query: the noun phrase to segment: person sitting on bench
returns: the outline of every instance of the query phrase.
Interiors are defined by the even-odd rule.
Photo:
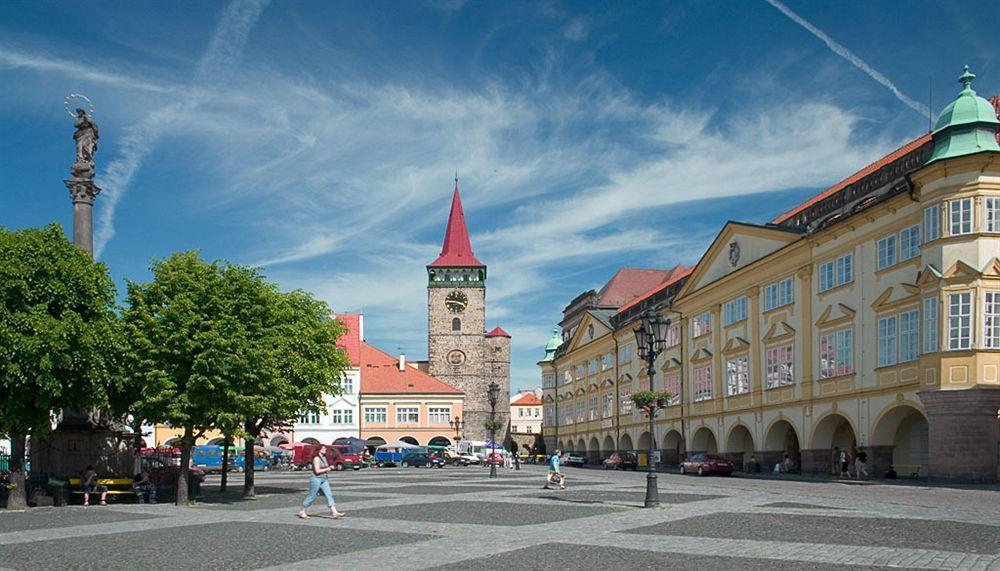
[[[141,504],[147,502],[151,504],[156,504],[156,488],[150,479],[149,473],[144,470],[134,476],[132,486],[136,494],[137,502]]]
[[[99,502],[102,506],[106,505],[106,498],[108,490],[107,486],[100,484],[98,481],[97,473],[92,465],[88,465],[85,470],[81,478],[81,487],[83,494],[84,506],[89,506],[89,497],[91,493],[100,493]]]

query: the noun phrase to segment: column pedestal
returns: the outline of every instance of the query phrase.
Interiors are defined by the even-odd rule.
[[[970,389],[922,391],[918,393],[927,413],[928,427],[929,476],[950,480],[972,482],[998,482],[998,441],[1000,437],[997,414],[1000,407],[1000,387],[980,387]]]

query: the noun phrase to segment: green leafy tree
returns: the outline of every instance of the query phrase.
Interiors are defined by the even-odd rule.
[[[534,443],[532,449],[532,455],[546,455],[546,447],[544,439],[542,434],[535,434],[534,439]]]
[[[109,354],[104,348],[115,343],[117,333],[114,309],[115,288],[105,265],[93,261],[88,254],[68,241],[59,225],[52,224],[41,229],[7,231],[0,228],[0,434],[9,434],[12,443],[11,478],[7,504],[8,509],[26,508],[24,463],[27,438],[43,436],[51,427],[52,412],[64,409],[77,410],[100,406],[106,402],[106,388],[114,382]]]
[[[163,260],[154,261],[152,267],[153,281],[141,284],[129,282],[126,308],[123,314],[125,349],[123,370],[127,373],[125,392],[132,393],[131,414],[153,423],[165,423],[182,429],[181,445],[182,455],[176,495],[177,505],[186,505],[188,500],[188,480],[191,451],[196,440],[211,428],[233,423],[232,403],[237,402],[234,387],[250,365],[246,358],[244,328],[240,322],[243,301],[226,280],[228,263],[203,261],[197,252],[181,252]]]
[[[253,319],[259,321],[259,342],[254,353],[254,374],[245,377],[239,391],[238,409],[243,417],[243,432],[245,443],[244,497],[254,497],[254,443],[263,430],[288,425],[304,411],[318,411],[325,407],[324,395],[336,395],[342,393],[342,381],[350,364],[344,352],[336,348],[336,343],[345,331],[325,303],[302,291],[279,293],[274,285],[265,284],[268,292]]]

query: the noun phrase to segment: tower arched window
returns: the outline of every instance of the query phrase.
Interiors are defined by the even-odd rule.
[[[461,329],[461,322],[460,318],[455,317],[457,318],[453,318],[452,323],[452,330],[455,331],[460,331]]]

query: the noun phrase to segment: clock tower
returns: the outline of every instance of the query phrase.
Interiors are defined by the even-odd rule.
[[[487,267],[473,254],[456,178],[453,200],[440,256],[428,266],[428,372],[433,376],[463,391],[465,395],[463,410],[464,437],[468,440],[488,440],[489,431],[485,427],[491,413],[486,393],[490,382],[495,381],[501,386],[501,399],[496,408],[498,425],[497,439],[501,445],[507,433],[509,417],[509,388],[510,336],[498,327],[486,333],[486,289]]]

